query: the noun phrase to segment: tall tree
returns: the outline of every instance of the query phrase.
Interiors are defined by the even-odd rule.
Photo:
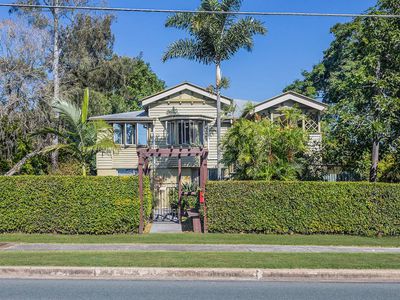
[[[169,17],[166,22],[166,27],[171,27],[186,30],[191,38],[181,39],[171,44],[164,53],[163,60],[164,61],[174,58],[184,58],[197,61],[208,65],[215,64],[216,74],[215,90],[217,98],[217,158],[218,178],[221,179],[221,147],[220,143],[221,129],[221,113],[220,90],[224,81],[221,74],[221,63],[231,58],[238,50],[243,48],[248,51],[252,50],[254,43],[253,37],[258,34],[265,35],[267,30],[261,22],[251,17],[239,18],[232,14],[212,14],[200,12],[196,14],[182,13],[175,14]],[[242,0],[202,0],[198,11],[207,11],[236,12],[240,10]]]
[[[61,22],[63,18],[69,15],[74,11],[70,10],[63,10],[57,7],[59,6],[87,4],[88,0],[17,0],[16,3],[26,4],[47,5],[54,6],[49,9],[51,15],[48,15],[42,8],[30,8],[28,7],[15,9],[20,13],[28,15],[29,18],[32,24],[37,27],[42,29],[47,28],[52,35],[52,53],[51,72],[53,76],[53,93],[52,104],[57,103],[60,99],[60,68],[59,64],[60,58],[60,43],[59,39]],[[56,151],[51,154],[51,158],[53,170],[56,170],[58,166],[58,152]],[[59,115],[57,111],[54,112],[55,119],[55,123],[58,124]],[[57,146],[58,140],[58,136],[54,136],[52,143]]]
[[[399,129],[400,99],[400,24],[399,19],[369,18],[355,18],[352,22],[336,25],[331,30],[334,35],[334,40],[324,54],[323,60],[309,73],[305,73],[306,77],[303,81],[303,85],[308,86],[311,81],[316,90],[322,95],[325,102],[333,104],[327,115],[329,134],[336,140],[340,142],[334,144],[338,156],[345,160],[352,160],[356,156],[360,162],[367,152],[370,156],[370,181],[376,181],[379,160],[383,153],[394,146],[400,135]],[[380,0],[377,5],[369,10],[369,14],[400,14],[400,0]]]
[[[46,31],[32,27],[18,17],[16,20],[5,20],[0,23],[0,174],[5,172],[15,163],[31,152],[39,149],[46,140],[38,138],[31,138],[30,134],[35,128],[48,125],[48,106],[43,100],[43,93],[48,87],[47,70],[45,66],[47,52],[43,51],[48,43],[49,37]],[[43,171],[37,163],[35,173]]]

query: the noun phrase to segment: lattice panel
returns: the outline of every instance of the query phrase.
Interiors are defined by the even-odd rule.
[[[319,123],[312,119],[305,119],[304,126],[305,127],[304,129],[308,132],[312,132],[314,133],[319,131],[318,124]]]

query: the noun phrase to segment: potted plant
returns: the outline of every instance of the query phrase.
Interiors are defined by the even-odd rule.
[[[198,193],[200,189],[199,188],[196,183],[183,183],[182,186],[182,193],[183,191],[182,200],[182,209],[186,210],[188,214],[191,213],[198,213],[198,211],[200,207],[198,199]]]

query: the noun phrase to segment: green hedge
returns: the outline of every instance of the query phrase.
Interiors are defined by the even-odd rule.
[[[105,234],[134,232],[138,230],[139,218],[138,176],[118,177],[91,177],[69,176],[22,176],[8,177],[0,176],[0,232],[49,233],[78,234]],[[145,215],[149,217],[151,210],[151,196],[149,180],[144,178],[144,193]]]
[[[391,235],[400,235],[400,184],[374,184],[363,182],[292,182],[226,181],[224,182],[208,182],[206,189],[206,198],[208,211],[209,231],[214,232],[293,233],[310,234],[339,234],[372,235],[378,234]]]

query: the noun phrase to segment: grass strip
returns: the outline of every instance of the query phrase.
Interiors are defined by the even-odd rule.
[[[172,234],[159,234],[131,235],[127,234],[107,235],[69,235],[47,234],[28,234],[8,233],[6,234],[0,234],[0,242],[40,243],[149,243],[172,244],[257,244],[286,245],[305,245],[346,246],[367,246],[390,247],[400,247],[400,237],[381,237],[383,238],[342,235],[285,235],[263,234],[196,234],[192,233]]]
[[[344,269],[400,269],[400,255],[394,254],[354,253],[264,253],[189,252],[0,252],[0,265],[5,266],[83,266],[126,267],[188,267],[229,268],[308,268],[315,269],[319,268]]]

